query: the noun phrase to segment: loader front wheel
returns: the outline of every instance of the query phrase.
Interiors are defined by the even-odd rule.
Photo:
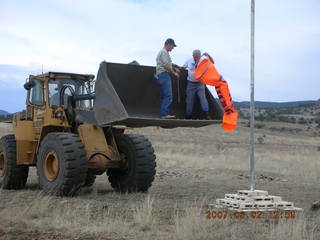
[[[6,135],[1,138],[0,143],[0,187],[4,189],[21,189],[25,187],[28,175],[29,167],[22,165],[17,165],[16,154],[16,143],[14,135]]]
[[[37,170],[40,187],[42,188],[44,192],[51,195],[64,196],[72,196],[76,195],[84,184],[87,174],[87,162],[86,153],[82,142],[78,135],[69,133],[50,133],[42,140],[40,147],[37,160]]]
[[[156,171],[156,157],[154,153],[154,150],[149,140],[145,137],[141,135],[135,135],[131,134],[127,135],[126,134],[122,135],[116,136],[116,141],[120,154],[124,160],[123,168],[108,169],[107,174],[112,187],[117,191],[122,192],[146,192],[153,182]]]

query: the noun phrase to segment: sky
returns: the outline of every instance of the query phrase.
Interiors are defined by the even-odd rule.
[[[21,111],[25,106],[25,92],[23,86],[29,74],[39,74],[43,71],[59,71],[96,74],[100,62],[105,61],[126,63],[136,60],[141,64],[154,66],[157,53],[161,49],[166,38],[173,38],[178,46],[170,53],[173,63],[181,65],[190,58],[193,50],[198,49],[210,53],[215,60],[217,68],[228,82],[233,98],[238,101],[250,100],[250,0],[161,0],[49,0],[0,0],[0,109],[12,112]],[[274,101],[279,102],[305,100],[316,100],[320,98],[320,0],[256,0],[255,99],[262,101]]]

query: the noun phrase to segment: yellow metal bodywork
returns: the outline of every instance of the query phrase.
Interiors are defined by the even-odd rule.
[[[101,168],[113,165],[114,163],[120,161],[121,159],[116,147],[112,143],[108,145],[103,129],[100,127],[88,124],[83,124],[78,127],[78,133],[81,139],[85,146],[85,148],[89,162],[88,163],[88,167],[91,168],[101,167]],[[106,158],[101,158],[103,156]]]
[[[52,181],[56,179],[59,173],[59,159],[57,155],[54,151],[51,151],[47,153],[47,154],[44,161],[44,173],[46,177],[49,181]]]
[[[24,164],[28,165],[36,163],[36,154],[39,147],[41,141],[48,133],[53,132],[59,131],[63,132],[67,131],[70,127],[66,119],[64,111],[62,111],[62,117],[58,119],[53,117],[56,110],[52,109],[48,107],[33,107],[33,120],[13,120],[13,130],[15,135],[17,150],[17,164]]]
[[[17,151],[17,164],[30,164],[34,163],[34,155],[35,149],[37,142],[35,137],[36,135],[34,129],[33,121],[29,121],[25,120],[27,121],[14,121],[13,124],[13,129],[15,136]]]
[[[88,124],[83,124],[78,127],[78,132],[81,139],[85,146],[85,149],[87,153],[87,156],[90,158],[91,155],[95,153],[99,153],[107,155],[109,155],[108,145],[104,135],[103,129],[100,127],[95,126]]]
[[[60,107],[58,108],[53,108],[49,106],[48,84],[49,78],[49,74],[44,74],[37,76],[30,76],[29,79],[36,79],[44,82],[43,87],[43,105],[34,105],[29,101],[30,95],[30,90],[28,91],[26,104],[27,104],[28,113],[26,118],[24,119],[18,114],[13,122],[13,126],[17,147],[17,164],[22,165],[34,165],[37,160],[37,153],[41,143],[45,136],[52,132],[76,132],[80,137],[85,147],[88,161],[88,167],[103,170],[110,168],[117,167],[121,159],[114,137],[113,132],[106,137],[102,128],[88,124],[83,124],[79,125],[75,128],[70,126],[66,113],[66,109]],[[62,73],[55,73],[57,78],[71,78],[75,76],[83,80],[93,77],[90,75],[82,75]],[[48,165],[53,166],[47,169],[47,173],[54,178],[56,165],[52,159],[51,154],[48,158]]]
[[[36,155],[42,139],[49,133],[58,131],[65,132],[70,130],[70,128],[64,109],[60,108],[51,108],[48,104],[49,100],[48,93],[48,84],[49,76],[45,74],[37,76],[30,75],[29,79],[36,79],[44,82],[44,86],[43,91],[44,100],[43,105],[39,106],[38,105],[34,105],[29,101],[30,95],[30,91],[27,92],[26,104],[29,108],[30,113],[28,115],[31,120],[21,120],[19,114],[17,114],[18,119],[13,119],[13,128],[15,136],[17,149],[17,164],[23,164],[28,165],[36,163]],[[54,116],[59,110],[61,113],[61,117],[58,118]],[[68,78],[67,74],[61,74],[61,77]]]

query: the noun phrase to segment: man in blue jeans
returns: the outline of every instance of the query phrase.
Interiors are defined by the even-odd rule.
[[[161,86],[160,93],[160,117],[164,119],[170,119],[175,118],[175,115],[171,115],[169,112],[169,108],[172,102],[172,82],[170,72],[178,78],[180,73],[179,66],[173,64],[169,53],[176,45],[173,39],[168,38],[165,42],[163,49],[161,49],[156,58],[156,72],[155,79],[157,83]]]
[[[198,95],[200,102],[203,113],[203,117],[208,120],[210,120],[208,104],[205,93],[205,85],[201,83],[197,80],[195,79],[194,74],[195,68],[199,61],[201,57],[201,53],[200,50],[194,50],[193,53],[193,58],[189,59],[185,63],[182,67],[186,69],[187,69],[188,73],[187,81],[186,98],[186,119],[191,119],[192,117],[193,107],[196,95],[197,97]],[[206,55],[211,58],[207,53]]]

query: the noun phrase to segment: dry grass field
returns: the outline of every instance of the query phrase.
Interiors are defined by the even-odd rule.
[[[186,240],[209,239],[228,239],[265,240],[276,239],[285,240],[320,239],[320,210],[311,210],[311,203],[315,200],[320,200],[320,134],[311,134],[304,125],[293,125],[302,129],[298,133],[267,128],[258,129],[256,133],[257,187],[274,195],[278,195],[304,209],[303,213],[294,219],[281,219],[277,221],[269,219],[205,219],[207,205],[229,193],[242,189],[248,189],[249,151],[249,129],[241,123],[237,130],[232,133],[223,132],[218,125],[195,129],[187,128],[173,129],[151,128],[127,130],[127,132],[146,135],[152,141],[157,157],[157,175],[152,186],[147,194],[119,194],[113,191],[105,174],[98,177],[93,189],[84,189],[80,195],[74,198],[63,198],[46,196],[38,189],[36,173],[34,169],[30,171],[27,188],[19,191],[7,190],[0,190],[0,239],[161,239]],[[9,124],[0,123],[0,136],[12,131]]]

